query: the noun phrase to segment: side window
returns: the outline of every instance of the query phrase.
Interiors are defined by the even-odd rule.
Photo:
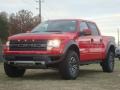
[[[80,31],[81,33],[84,29],[88,29],[88,26],[86,22],[80,22]]]
[[[88,22],[88,25],[89,27],[92,31],[92,35],[97,36],[99,35],[98,29],[96,25],[94,23]]]

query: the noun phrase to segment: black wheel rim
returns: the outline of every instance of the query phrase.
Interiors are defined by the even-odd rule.
[[[76,73],[78,68],[76,57],[72,56],[70,59],[69,63],[70,69],[70,71],[73,76],[77,74]]]
[[[115,68],[114,67],[114,53],[111,52],[109,56],[109,64],[111,69]]]

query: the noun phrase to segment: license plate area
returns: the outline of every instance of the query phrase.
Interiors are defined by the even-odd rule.
[[[32,61],[30,63],[34,62],[33,63],[35,62],[33,61],[39,61],[44,62],[42,61],[47,61],[51,60],[50,57],[46,56],[45,56],[39,55],[41,56],[15,56],[14,59],[10,59],[12,60],[19,61],[17,62],[22,61]]]

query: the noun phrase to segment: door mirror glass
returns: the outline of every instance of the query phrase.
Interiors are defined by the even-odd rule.
[[[92,35],[92,33],[90,29],[85,29],[84,28],[83,33],[85,36]]]

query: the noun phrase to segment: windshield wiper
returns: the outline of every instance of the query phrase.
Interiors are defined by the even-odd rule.
[[[44,32],[64,32],[62,31],[55,30],[52,30],[48,31],[34,31],[31,33],[35,33]]]
[[[32,33],[36,33],[41,31],[32,31]]]
[[[52,30],[48,31],[45,32],[61,32],[63,31],[55,30]]]

